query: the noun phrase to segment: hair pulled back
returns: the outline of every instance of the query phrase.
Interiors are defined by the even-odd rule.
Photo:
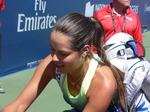
[[[102,38],[106,37],[105,36],[104,31],[104,29],[101,23],[101,22],[94,17],[85,17],[84,15],[77,13],[72,13],[64,16],[57,21],[52,29],[52,33],[53,31],[57,31],[71,38],[71,47],[74,48],[75,48],[80,51],[86,45],[93,45],[96,49],[98,55],[104,63],[106,65],[112,70],[114,75],[116,79],[118,92],[119,99],[122,107],[124,108],[125,96],[125,88],[123,82],[124,73],[123,73],[118,69],[110,63],[106,56],[104,49],[102,47],[101,42]]]

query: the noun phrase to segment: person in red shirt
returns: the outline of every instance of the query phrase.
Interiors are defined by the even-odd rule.
[[[4,0],[0,0],[0,11],[5,9]]]
[[[94,17],[95,17],[103,24],[105,31],[106,36],[105,41],[106,41],[115,34],[121,32],[123,32],[131,35],[134,39],[135,40],[143,44],[143,41],[141,29],[141,25],[140,20],[137,13],[136,13],[130,9],[130,1],[132,0],[112,0],[114,1],[105,7],[95,12]],[[136,48],[137,46],[138,55],[141,56],[143,54],[142,49],[137,43]]]

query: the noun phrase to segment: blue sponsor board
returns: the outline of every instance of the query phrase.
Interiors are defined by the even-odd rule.
[[[84,14],[87,16],[91,16],[96,11],[102,8],[111,2],[110,0],[74,0],[54,0],[56,1],[50,0],[14,0],[16,1],[5,0],[5,10],[1,11],[0,16],[0,21],[2,25],[0,29],[1,33],[0,44],[1,44],[0,51],[0,77],[2,77],[15,73],[19,71],[25,70],[30,68],[35,67],[41,62],[43,58],[50,54],[49,40],[49,36],[51,29],[57,20],[66,14],[74,12],[76,12]],[[150,29],[150,1],[148,0],[132,0],[131,2],[131,6],[134,11],[138,13],[142,24],[144,28],[143,27],[143,32],[149,31]]]

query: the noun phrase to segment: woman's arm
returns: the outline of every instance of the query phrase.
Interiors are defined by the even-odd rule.
[[[55,66],[53,62],[52,61],[51,55],[50,55],[46,57],[39,65],[35,71],[33,76],[30,81],[17,98],[17,99],[4,108],[1,112],[24,112],[32,103],[39,95],[43,90],[51,79],[54,78],[55,78]]]
[[[82,111],[85,112],[106,112],[113,97],[116,92],[117,88],[116,80],[111,70],[106,66],[99,66],[92,80],[91,84],[87,93],[87,96],[88,102],[84,110]]]

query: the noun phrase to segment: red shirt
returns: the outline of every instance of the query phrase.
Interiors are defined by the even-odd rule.
[[[4,10],[5,9],[4,0],[0,0],[0,10]]]
[[[127,9],[126,14],[126,19],[124,18],[124,14],[119,17],[114,13],[114,23],[112,20],[111,6],[110,4],[108,5],[100,10],[99,9],[96,13],[95,11],[94,17],[96,17],[103,25],[105,30],[106,40],[106,41],[112,36],[116,33],[121,32],[122,32],[123,22],[125,21],[124,29],[124,33],[130,34],[134,39],[134,40],[138,41],[143,44],[143,41],[141,29],[141,24],[138,16],[137,13],[133,12],[130,8]],[[138,45],[137,44],[138,54],[140,55],[142,54],[142,50],[140,46]],[[116,27],[116,32],[114,32],[114,24]]]

